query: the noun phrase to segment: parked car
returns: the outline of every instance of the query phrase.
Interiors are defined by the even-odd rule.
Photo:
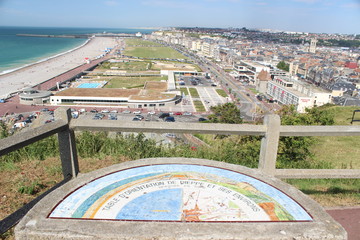
[[[208,119],[201,117],[198,119],[199,122],[208,121]]]
[[[141,114],[141,111],[139,110],[137,110],[132,113],[136,114]]]
[[[175,112],[174,115],[184,115],[180,112]]]
[[[111,112],[107,109],[104,109],[100,112],[103,113],[108,113]]]
[[[140,121],[142,120],[136,117],[135,117],[131,120],[134,121]]]
[[[111,110],[110,113],[118,113],[118,111],[116,110]]]
[[[139,115],[134,116],[142,120],[143,118],[144,120],[144,116],[137,114]]]
[[[124,110],[122,113],[128,114],[132,112],[129,110]]]
[[[163,113],[159,115],[159,118],[165,118],[170,116],[170,114],[168,113]]]
[[[166,117],[164,121],[167,122],[175,122],[175,118],[170,116],[168,117]]]
[[[183,115],[190,116],[193,114],[190,112],[184,112]]]
[[[155,114],[155,111],[152,111],[148,112],[148,114],[153,115]]]
[[[105,115],[101,113],[96,113],[94,117],[95,119],[95,117],[98,118],[102,119]]]
[[[95,109],[90,110],[91,113],[95,113],[99,112]]]

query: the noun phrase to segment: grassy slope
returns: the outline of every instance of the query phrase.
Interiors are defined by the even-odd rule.
[[[360,206],[360,179],[303,179],[301,180],[287,180],[285,181],[296,187],[319,203],[323,206]],[[315,154],[314,159],[316,161],[324,161],[331,162],[335,168],[349,168],[360,169],[360,136],[347,136],[345,137],[316,137],[317,141],[311,150]],[[335,125],[350,125],[350,124],[353,111],[359,107],[344,107],[334,106],[329,109],[334,115]],[[359,123],[354,123],[354,125],[360,125],[360,121]]]
[[[315,160],[331,162],[335,168],[351,168],[360,169],[360,136],[347,136],[343,137],[316,137],[316,144],[313,146],[312,151],[315,155]],[[329,109],[334,115],[335,121],[335,125],[351,125],[350,123],[353,111],[359,107],[344,107],[334,106]],[[352,125],[360,125],[360,122],[356,122]]]

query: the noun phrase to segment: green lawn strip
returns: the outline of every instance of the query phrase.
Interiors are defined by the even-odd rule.
[[[259,92],[254,88],[248,88],[255,94],[257,94]]]
[[[151,63],[148,61],[133,61],[129,62],[121,62],[115,63],[105,62],[101,64],[98,68],[99,69],[105,69],[109,70],[112,68],[118,68],[114,70],[120,70],[139,71],[144,71],[149,70],[149,66],[151,69]]]
[[[150,41],[148,41],[140,39],[135,39],[129,38],[131,39],[125,39],[126,45],[129,46],[136,46],[140,45],[149,46],[163,46],[162,44]]]
[[[196,88],[190,88],[188,89],[190,93],[190,95],[194,98],[199,98],[199,96],[198,92]]]
[[[144,86],[146,82],[152,81],[156,81],[167,80],[167,79],[166,75],[165,77],[115,77],[105,80],[109,82],[105,85],[105,88],[133,88],[139,86]]]
[[[180,59],[187,59],[187,57],[186,57],[175,50],[171,48],[167,47],[160,47],[162,48],[156,47],[127,47],[124,52],[124,55],[143,58],[159,58]]]
[[[196,71],[201,72],[202,72],[202,69],[197,65],[193,64],[192,66],[194,66],[196,70]]]
[[[206,110],[202,102],[203,101],[198,100],[194,100],[193,102],[197,112],[205,112]]]
[[[227,93],[222,89],[216,89],[216,91],[220,96],[224,97],[228,97]]]
[[[180,90],[182,95],[185,94],[186,96],[189,95],[188,89],[184,87],[181,87]]]

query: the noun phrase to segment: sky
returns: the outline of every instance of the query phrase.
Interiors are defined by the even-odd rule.
[[[337,33],[360,34],[360,0],[59,0],[0,0],[0,26],[28,26],[51,27],[78,27],[103,28],[173,27],[186,27],[253,28],[319,33]]]

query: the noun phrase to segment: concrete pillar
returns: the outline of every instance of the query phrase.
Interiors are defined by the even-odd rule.
[[[72,178],[76,177],[79,171],[79,168],[76,148],[74,132],[68,126],[67,129],[58,133],[59,151],[62,165],[62,169],[64,178],[72,177]],[[55,112],[55,118],[60,119],[65,121],[69,124],[71,117],[71,112],[69,108],[58,108]]]
[[[278,149],[280,130],[280,117],[277,115],[271,114],[273,115],[266,115],[264,119],[264,124],[267,129],[265,135],[262,139],[261,144],[259,164],[259,169],[266,174],[273,176],[275,175],[276,163]]]

